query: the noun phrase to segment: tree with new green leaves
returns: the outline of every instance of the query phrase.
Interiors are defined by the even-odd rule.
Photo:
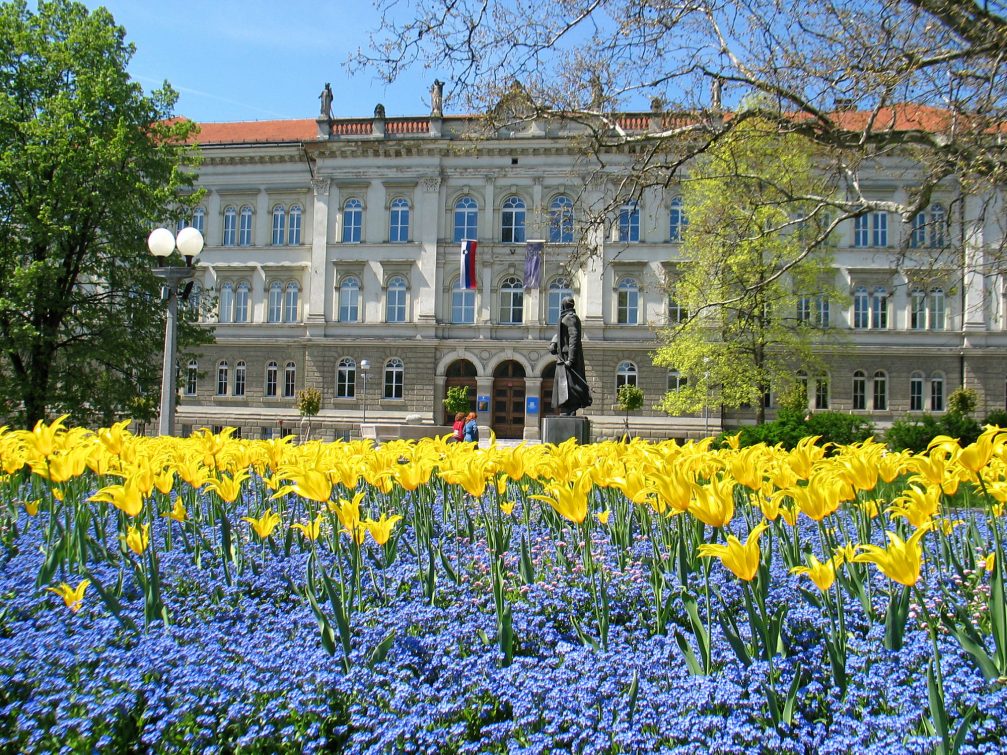
[[[661,331],[654,364],[678,370],[688,381],[664,396],[661,407],[671,414],[696,412],[718,404],[732,409],[747,405],[755,407],[759,424],[765,420],[763,395],[771,389],[783,391],[793,384],[798,370],[813,374],[822,368],[814,347],[830,334],[821,318],[840,298],[832,283],[834,277],[827,243],[811,241],[826,238],[830,220],[822,198],[831,192],[827,179],[815,168],[809,143],[798,135],[779,135],[774,124],[750,117],[729,136],[695,160],[683,185],[683,199],[688,215],[688,231],[684,236],[677,276],[670,284],[670,298],[690,314],[682,322]]]
[[[193,175],[182,168],[196,163],[198,156],[189,143],[196,125],[171,117],[176,95],[167,84],[148,96],[126,71],[134,49],[107,10],[65,0],[40,1],[35,12],[22,0],[0,4],[0,414],[32,424],[47,416],[69,412],[75,422],[105,422],[137,410],[152,412],[160,380],[165,314],[145,240],[154,225],[182,218],[194,204]],[[209,340],[184,306],[178,341],[182,347]]]

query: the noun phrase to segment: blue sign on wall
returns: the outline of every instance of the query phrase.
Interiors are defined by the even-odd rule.
[[[534,397],[530,396],[526,398],[526,414],[538,414],[539,410],[539,397]]]
[[[477,412],[485,412],[489,411],[490,406],[490,397],[487,395],[481,395],[477,397]]]

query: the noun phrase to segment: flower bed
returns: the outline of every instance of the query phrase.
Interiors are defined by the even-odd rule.
[[[0,459],[5,471],[0,517],[0,751],[53,751],[644,752],[1001,752],[1005,732],[1007,647],[999,522],[1004,478],[1003,441],[994,428],[964,450],[950,439],[924,455],[891,454],[873,442],[826,451],[807,441],[793,451],[644,443],[478,449],[436,441],[289,445],[201,434],[189,440],[133,438],[120,425],[93,433],[54,426],[0,434]]]

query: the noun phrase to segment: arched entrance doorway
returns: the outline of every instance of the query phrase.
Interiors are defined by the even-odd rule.
[[[525,403],[525,370],[517,361],[506,361],[498,365],[494,372],[492,415],[492,428],[498,438],[523,438]]]
[[[465,359],[460,359],[450,364],[446,371],[445,392],[451,387],[462,386],[467,387],[470,406],[469,411],[476,411],[477,375],[476,367],[469,361]],[[454,421],[454,415],[442,409],[444,419],[442,424],[451,425]]]

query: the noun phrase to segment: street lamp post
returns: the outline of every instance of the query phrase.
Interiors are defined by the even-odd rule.
[[[362,404],[362,424],[366,422],[367,398],[367,384],[370,367],[369,361],[365,359],[361,359],[360,366],[363,381]]]
[[[192,262],[202,249],[204,241],[201,233],[196,228],[188,227],[179,231],[177,238],[166,228],[155,229],[148,238],[148,250],[159,259],[167,258],[176,248],[186,259],[186,267],[158,267],[153,269],[153,274],[162,281],[161,298],[167,302],[167,307],[159,421],[159,435],[166,436],[173,435],[174,427],[176,388],[175,358],[177,347],[177,302],[179,285],[193,278],[194,272]]]

